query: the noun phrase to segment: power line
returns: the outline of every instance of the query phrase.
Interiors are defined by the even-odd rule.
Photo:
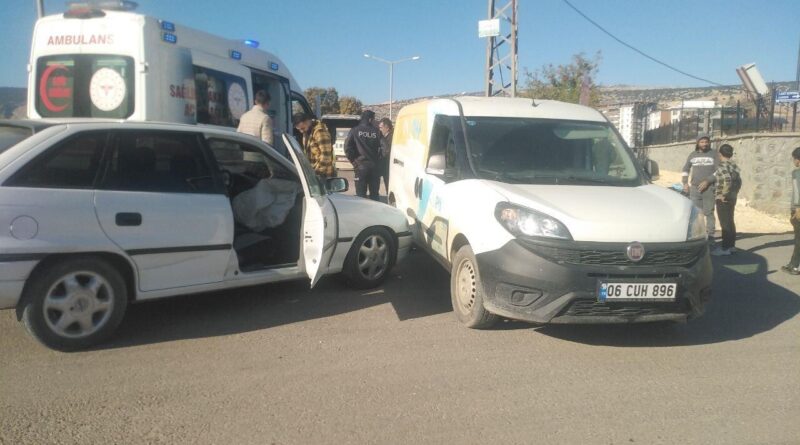
[[[647,54],[633,46],[625,42],[608,31],[573,5],[567,0],[561,0],[566,4],[584,18],[603,32],[618,42],[632,50],[649,59],[669,69],[694,79],[718,86],[725,86],[725,85],[706,79],[696,76],[681,70],[667,63],[657,59]]]

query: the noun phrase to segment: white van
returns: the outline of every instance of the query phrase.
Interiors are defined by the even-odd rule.
[[[261,90],[269,91],[271,98],[269,113],[274,119],[275,141],[279,141],[281,133],[292,133],[291,114],[298,111],[311,112],[302,90],[284,63],[273,54],[257,49],[258,41],[227,39],[177,24],[133,12],[135,5],[130,2],[89,2],[74,2],[65,13],[47,16],[37,20],[33,35],[29,71],[27,114],[29,118],[104,118],[187,123],[200,123],[236,127],[242,114],[252,106],[255,92]]]
[[[701,315],[711,296],[712,271],[704,222],[689,200],[669,190],[650,184],[649,177],[611,124],[597,110],[573,104],[529,99],[463,97],[455,99],[435,99],[406,106],[400,111],[395,128],[390,170],[389,202],[406,213],[416,242],[451,272],[451,300],[458,319],[471,328],[489,327],[499,316],[538,323],[611,323],[671,320],[678,321]]]

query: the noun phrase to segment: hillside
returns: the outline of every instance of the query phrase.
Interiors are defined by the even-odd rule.
[[[719,87],[698,87],[692,88],[670,87],[648,87],[617,85],[600,87],[601,93],[600,107],[607,107],[612,105],[639,102],[657,102],[661,108],[678,104],[683,100],[714,100],[719,104],[726,106],[735,106],[738,99],[744,103],[747,99],[740,85],[734,85]],[[7,118],[20,118],[25,116],[26,88],[0,87],[0,117]],[[440,96],[423,97],[405,100],[399,100],[394,103],[393,110],[395,114],[404,105],[426,99],[437,97],[441,98],[459,96],[454,94],[445,94]],[[389,110],[387,102],[365,105],[365,109],[371,109],[380,117],[388,116]],[[783,90],[794,90],[794,82],[776,82],[776,87]],[[470,96],[481,96],[482,92],[465,93]]]
[[[736,106],[736,100],[742,101],[743,105],[748,100],[741,86],[737,85],[704,87],[649,87],[618,85],[600,87],[601,95],[599,108],[622,104],[638,102],[658,103],[660,107],[667,107],[680,104],[682,100],[713,100],[724,106]],[[373,110],[380,116],[388,116],[388,104],[384,102],[365,106],[365,108]],[[393,110],[394,114],[404,105],[432,97],[419,98],[399,101],[394,102]],[[776,88],[783,90],[794,90],[795,82],[775,82]],[[483,92],[472,92],[465,95],[474,96],[481,96]],[[447,94],[433,97],[453,97],[458,95]]]
[[[747,98],[741,85],[730,85],[719,87],[715,86],[707,87],[683,88],[679,87],[665,88],[649,88],[630,86],[607,86],[601,87],[601,106],[639,102],[655,102],[661,105],[677,105],[683,100],[713,100],[724,106],[735,106],[737,99],[744,102]],[[776,82],[774,86],[780,90],[794,90],[795,82]]]
[[[25,116],[25,107],[27,91],[27,88],[4,87],[0,87],[0,118],[20,118]]]

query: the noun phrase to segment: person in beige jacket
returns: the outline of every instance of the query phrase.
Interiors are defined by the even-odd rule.
[[[251,110],[242,115],[237,130],[238,132],[252,135],[271,145],[274,145],[273,123],[272,119],[267,113],[270,106],[270,94],[262,89],[255,93],[255,104]]]

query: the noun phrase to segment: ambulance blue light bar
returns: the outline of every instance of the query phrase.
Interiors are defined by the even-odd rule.
[[[255,40],[247,39],[248,40],[244,40],[244,44],[247,46],[254,48],[258,48],[259,46],[259,42]]]
[[[242,59],[242,55],[241,52],[235,50],[231,50],[230,53],[230,57],[233,59],[237,60],[241,60]]]
[[[165,31],[162,35],[162,39],[163,41],[168,43],[175,44],[177,43],[177,36],[174,34],[166,32]]]
[[[164,31],[174,33],[176,29],[174,23],[168,21],[160,20],[161,29]]]

